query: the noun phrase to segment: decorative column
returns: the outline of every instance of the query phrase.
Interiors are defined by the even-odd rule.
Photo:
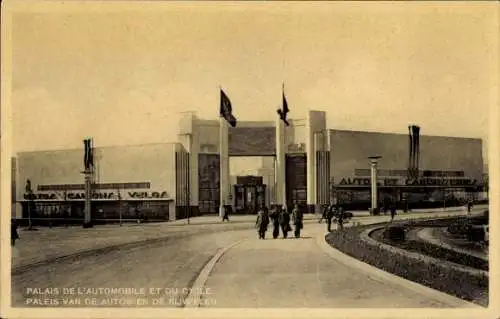
[[[315,133],[312,121],[311,120],[311,111],[308,112],[307,121],[306,145],[307,153],[306,163],[307,167],[307,195],[308,213],[315,213],[315,207],[317,203],[317,197],[316,186],[317,182],[316,169],[317,160],[316,160],[315,137]]]
[[[83,172],[85,176],[85,195],[84,216],[84,227],[86,227],[90,225],[91,219],[91,198],[92,194],[91,190],[92,176],[92,171],[90,170],[86,170]]]
[[[378,209],[378,195],[377,183],[378,177],[378,160],[382,157],[380,156],[371,156],[373,157],[369,157],[369,158],[371,162],[371,212],[372,214],[376,214]]]
[[[219,126],[219,143],[220,165],[220,200],[219,213],[222,218],[223,215],[224,204],[229,203],[229,166],[228,143],[228,124],[226,120],[221,115]]]
[[[276,205],[281,207],[286,204],[286,169],[285,165],[286,161],[285,136],[285,126],[283,122],[280,118],[276,118],[276,153],[275,178],[276,184],[275,189],[276,201]]]
[[[84,140],[84,170],[80,173],[84,174],[85,201],[84,208],[84,220],[83,227],[88,228],[93,226],[91,222],[91,205],[92,189],[94,170],[95,169],[94,162],[94,154],[93,140],[89,138]]]

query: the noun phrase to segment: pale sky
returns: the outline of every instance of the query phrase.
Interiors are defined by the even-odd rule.
[[[405,133],[409,123],[420,124],[422,134],[488,138],[488,114],[498,86],[498,11],[494,4],[448,3],[411,3],[389,4],[308,2],[304,3],[264,3],[256,2],[232,4],[150,3],[129,7],[128,12],[117,10],[128,6],[110,3],[105,6],[87,5],[71,12],[72,5],[66,5],[68,13],[55,11],[17,13],[12,16],[12,71],[13,151],[83,147],[83,137],[92,136],[97,146],[176,141],[178,111],[195,110],[202,118],[217,118],[220,84],[231,99],[236,117],[240,120],[274,120],[281,101],[281,87],[283,80],[292,118],[303,118],[307,109],[326,110],[329,128]]]

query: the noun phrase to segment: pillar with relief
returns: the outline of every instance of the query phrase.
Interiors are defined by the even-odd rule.
[[[309,213],[314,213],[316,204],[316,156],[315,145],[314,141],[315,137],[315,133],[311,118],[311,112],[308,112],[307,124],[306,145],[306,155],[307,177],[307,204]]]

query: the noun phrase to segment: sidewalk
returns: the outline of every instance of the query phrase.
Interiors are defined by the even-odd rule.
[[[253,229],[256,217],[255,215],[236,215],[230,216],[230,222],[222,223],[219,215],[192,217],[187,225],[186,219],[171,222],[135,224],[113,225],[99,225],[89,229],[84,229],[80,226],[49,228],[40,228],[36,231],[28,231],[23,228],[19,229],[20,240],[18,240],[12,250],[12,270],[18,270],[33,264],[67,256],[102,249],[108,247],[135,243],[170,237],[181,236],[205,232]],[[362,224],[369,223],[384,222],[390,217],[385,215],[377,216],[369,216],[368,211],[352,212],[357,222]],[[421,212],[401,213],[395,219],[404,219],[417,217],[424,212],[428,213],[433,211],[426,210]],[[308,214],[304,216],[306,223],[316,223],[321,216]],[[487,209],[485,204],[483,208],[475,207],[474,211]],[[443,210],[435,210],[438,217]],[[454,208],[446,212],[458,211]]]

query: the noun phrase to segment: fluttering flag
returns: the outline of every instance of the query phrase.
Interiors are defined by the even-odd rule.
[[[85,139],[84,142],[84,166],[86,170],[90,170],[92,167],[94,163],[93,162],[93,153],[92,140],[90,139]]]
[[[235,127],[237,123],[236,119],[232,113],[232,107],[231,103],[229,99],[223,90],[221,88],[220,93],[221,93],[220,106],[220,116],[224,118],[232,127]]]
[[[420,127],[416,125],[411,125],[407,128],[409,128],[409,141],[410,145],[409,152],[409,164],[408,169],[409,173],[409,177],[413,179],[418,179],[419,175],[419,157],[420,151],[419,147],[420,143]]]
[[[26,183],[25,189],[26,193],[30,194],[28,193],[32,192],[31,182],[30,179],[27,179],[26,182]]]
[[[284,91],[284,86],[283,84],[282,93],[282,108],[277,110],[277,112],[280,118],[285,124],[287,126],[289,126],[289,122],[287,120],[287,115],[289,112],[288,104],[286,98]]]
[[[409,134],[409,153],[408,172],[408,176],[409,178],[413,178],[413,148],[414,146],[412,132],[413,125],[409,125],[411,126],[408,126]]]

